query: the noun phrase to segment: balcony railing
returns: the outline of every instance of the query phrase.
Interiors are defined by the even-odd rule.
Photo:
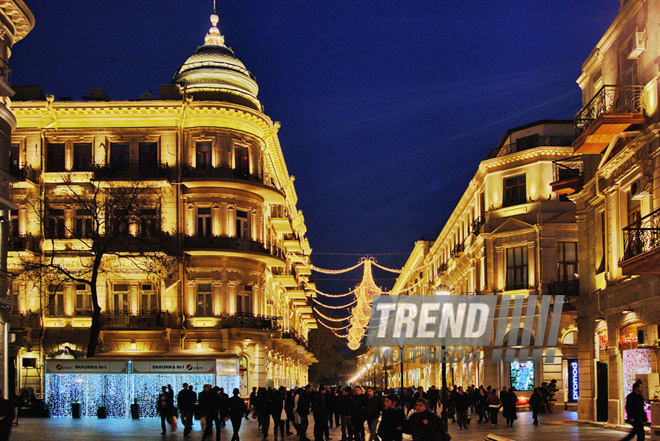
[[[15,313],[11,313],[9,318],[10,328],[41,328],[41,314],[32,312],[32,313],[21,314]]]
[[[660,208],[643,217],[635,223],[622,229],[624,242],[624,260],[632,258],[659,247],[660,245]]]
[[[556,281],[551,282],[548,286],[548,295],[560,295],[571,296],[571,297],[579,295],[579,278],[574,280]]]
[[[224,314],[220,316],[219,326],[224,329],[235,328],[241,328],[277,331],[281,329],[280,321],[281,317],[268,316],[262,315],[257,315],[250,313],[236,313],[234,314]]]
[[[644,86],[630,85],[604,85],[590,101],[575,117],[575,122],[576,134],[580,134],[585,131],[588,127],[602,115],[607,114],[643,113],[644,109],[644,103],[643,96]]]
[[[490,151],[486,159],[488,159],[499,156],[502,156],[542,146],[570,146],[575,139],[575,136],[539,136],[531,140],[519,141],[504,145],[499,149],[495,148]]]
[[[39,252],[40,246],[40,242],[38,238],[28,235],[24,236],[9,236],[9,251],[30,251],[35,253]]]
[[[266,254],[276,257],[283,258],[285,257],[283,250],[273,245],[271,248],[267,248],[260,242],[249,239],[222,236],[196,237],[186,236],[183,240],[183,249],[199,249],[218,250],[241,251]]]
[[[146,167],[137,163],[130,163],[123,167],[118,167],[110,165],[96,166],[92,168],[95,179],[100,180],[174,180],[174,169],[166,165],[159,165]]]
[[[164,314],[160,312],[135,314],[119,312],[103,312],[101,315],[102,326],[107,329],[143,329],[165,327]]]
[[[14,167],[10,167],[10,174],[15,177],[19,181],[29,181],[33,183],[37,183],[39,179],[39,172],[31,167],[28,166],[23,168]]]
[[[572,157],[553,161],[553,181],[551,184],[554,192],[565,195],[574,193],[580,190],[584,183],[584,163],[581,156]]]
[[[293,340],[298,344],[304,347],[304,348],[308,348],[308,342],[306,338],[304,337],[293,328],[288,328],[282,331],[282,338],[289,338]]]
[[[464,250],[464,246],[465,248],[464,242],[459,242],[461,243],[457,243],[452,249],[450,254],[450,258],[453,258],[459,256]]]
[[[243,180],[258,183],[270,187],[279,191],[276,187],[275,183],[273,179],[262,174],[252,173],[242,169],[236,169],[225,166],[220,166],[216,167],[202,168],[184,167],[182,170],[182,176],[186,178],[205,179],[203,178],[214,179],[232,179]]]
[[[478,217],[472,221],[472,231],[475,236],[478,236],[485,222],[484,217],[480,216]]]

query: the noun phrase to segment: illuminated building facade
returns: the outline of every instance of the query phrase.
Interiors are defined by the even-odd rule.
[[[625,398],[637,376],[641,377],[645,386],[644,397],[652,399],[659,396],[657,350],[659,342],[660,306],[658,227],[660,200],[660,146],[658,104],[658,58],[660,54],[660,3],[649,0],[629,0],[622,2],[617,16],[584,63],[578,82],[583,94],[583,107],[575,116],[575,126],[579,135],[573,145],[576,156],[569,161],[556,161],[553,189],[576,202],[579,240],[580,295],[577,303],[580,389],[579,394],[578,419],[586,421],[603,421],[612,426],[624,424]],[[653,415],[652,425],[660,425],[660,415]]]
[[[11,70],[8,61],[14,44],[26,36],[34,26],[35,21],[32,13],[22,0],[10,0],[0,4],[0,176],[0,245],[0,290],[0,367],[0,386],[4,392],[8,390],[9,367],[8,351],[9,329],[9,314],[12,307],[7,270],[8,249],[6,245],[9,238],[9,211],[16,208],[11,199],[11,184],[14,180],[10,173],[9,153],[11,134],[16,127],[16,118],[11,109],[11,97],[15,94],[10,84]]]
[[[254,77],[223,42],[215,13],[205,43],[174,73],[173,84],[160,87],[160,99],[146,93],[135,101],[110,101],[101,89],[95,89],[85,102],[55,101],[52,95],[36,99],[13,103],[19,124],[12,137],[11,152],[13,171],[19,180],[14,187],[10,265],[18,270],[23,256],[35,256],[47,261],[55,250],[59,259],[72,268],[89,262],[84,233],[94,218],[66,198],[76,187],[90,185],[120,188],[137,184],[149,189],[150,201],[144,201],[143,215],[129,226],[128,236],[140,238],[157,237],[161,231],[176,239],[182,259],[163,277],[127,264],[131,250],[118,248],[104,257],[98,285],[103,324],[96,359],[116,362],[113,374],[137,370],[140,363],[157,360],[140,374],[156,372],[171,361],[180,361],[191,370],[204,360],[204,374],[225,377],[224,387],[240,386],[242,395],[247,395],[253,386],[296,386],[307,384],[307,366],[316,360],[307,348],[307,332],[317,326],[303,286],[310,274],[310,251],[303,214],[298,210],[293,178],[287,171],[277,134],[280,125],[264,113]],[[92,309],[88,285],[69,281],[39,281],[18,277],[11,287],[16,306],[10,321],[17,337],[11,353],[17,365],[15,391],[31,386],[39,396],[45,396],[46,359],[80,357],[86,353]],[[159,371],[162,375],[178,375],[176,367]],[[172,379],[179,388],[186,375]]]
[[[555,379],[560,389],[555,398],[560,403],[569,400],[565,386],[569,360],[577,359],[576,332],[572,303],[578,291],[577,258],[577,224],[575,220],[575,204],[552,192],[553,161],[571,156],[574,133],[572,121],[556,120],[544,120],[508,130],[498,145],[479,166],[477,171],[438,237],[433,241],[418,241],[391,292],[396,295],[434,295],[439,291],[452,294],[513,296],[518,295],[565,295],[568,302],[564,307],[559,334],[559,355],[554,361],[528,366],[534,376],[533,387]],[[469,352],[480,350],[480,359],[467,363],[454,363],[447,366],[447,385],[481,385],[501,388],[512,384],[511,363],[492,363],[493,348],[468,348]],[[418,363],[389,366],[388,378],[390,387],[420,385],[426,388],[441,385],[441,364]],[[385,366],[370,366],[381,379]],[[520,346],[519,341],[509,342],[508,346]],[[520,392],[518,396],[529,396],[531,392]],[[401,383],[401,366],[404,378]]]

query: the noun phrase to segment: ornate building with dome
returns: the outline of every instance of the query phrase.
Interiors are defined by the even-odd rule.
[[[317,327],[307,300],[314,293],[309,258],[311,251],[302,212],[297,209],[297,195],[283,157],[277,134],[280,125],[264,114],[255,78],[226,46],[214,12],[204,44],[175,72],[171,84],[160,87],[160,99],[148,93],[136,101],[110,101],[100,88],[80,102],[61,100],[27,88],[13,107],[18,123],[11,143],[11,171],[18,181],[14,186],[9,269],[18,274],[11,287],[15,306],[10,323],[16,338],[8,352],[16,368],[10,375],[14,391],[46,398],[52,415],[71,415],[71,403],[81,402],[83,417],[105,406],[109,416],[125,417],[131,403],[145,404],[139,412],[149,417],[152,396],[168,382],[176,390],[186,381],[199,390],[205,382],[229,389],[238,386],[243,397],[255,386],[292,387],[306,384],[308,366],[316,360],[306,344],[308,331]],[[95,304],[100,308],[100,330],[94,357],[88,358]],[[96,263],[97,279],[90,279]]]

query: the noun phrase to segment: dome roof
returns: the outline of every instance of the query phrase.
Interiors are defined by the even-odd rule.
[[[234,52],[224,44],[224,39],[216,26],[219,17],[213,13],[211,17],[212,26],[205,38],[205,44],[197,49],[173,75],[173,83],[181,84],[187,93],[202,99],[227,100],[262,110],[261,103],[257,100],[258,86],[254,77],[245,67],[243,63],[235,57]]]

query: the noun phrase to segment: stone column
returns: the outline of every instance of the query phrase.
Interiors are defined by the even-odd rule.
[[[578,416],[578,421],[596,421],[596,386],[597,382],[595,366],[595,351],[594,336],[595,328],[593,318],[587,317],[579,317],[577,320],[578,334],[578,359],[579,381]]]

